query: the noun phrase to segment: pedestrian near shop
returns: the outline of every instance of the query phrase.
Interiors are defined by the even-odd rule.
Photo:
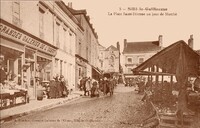
[[[59,75],[57,73],[55,81],[56,83],[57,92],[56,93],[56,98],[60,98],[62,95],[62,89],[60,84]]]
[[[86,82],[86,95],[87,93],[89,97],[90,95],[91,88],[92,84],[91,86],[91,81],[90,77],[89,77]]]
[[[194,82],[194,91],[196,92],[200,92],[200,76],[197,76]]]
[[[91,93],[91,97],[95,97],[96,95],[95,91],[96,93],[97,91],[97,81],[93,80],[92,84]]]
[[[62,97],[67,97],[69,93],[67,86],[68,87],[66,80],[65,82],[65,79],[63,75],[62,74],[60,77],[60,84],[62,91]]]
[[[103,86],[103,94],[106,95],[107,95],[108,91],[109,91],[108,84],[109,84],[108,81],[107,77],[104,77]]]
[[[57,88],[55,78],[54,76],[53,79],[50,81],[49,86],[49,92],[48,96],[50,97],[47,97],[51,99],[52,98],[56,98]]]
[[[83,87],[82,87],[84,92],[84,96],[86,96],[86,85],[87,77],[84,77],[83,80]]]
[[[102,93],[103,91],[103,81],[102,77],[99,81],[99,88]]]
[[[108,88],[109,87],[110,96],[113,95],[114,85],[115,83],[113,78],[110,78],[109,82],[108,86],[109,84]]]
[[[84,85],[84,80],[85,82],[84,78],[85,77],[81,78],[80,83],[80,87],[79,87],[81,92],[82,91],[85,89],[83,89]]]

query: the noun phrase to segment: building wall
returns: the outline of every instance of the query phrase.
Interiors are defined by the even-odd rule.
[[[104,58],[105,54],[104,56],[105,52],[104,52],[106,48],[100,45],[98,46],[99,52],[99,53],[98,57],[99,55],[98,60],[98,68],[103,71],[104,69],[104,65],[103,67],[104,63]]]
[[[52,60],[52,68],[53,66],[51,77],[56,74],[63,75],[68,81],[70,86],[73,87],[74,84],[75,86],[75,54],[76,32],[77,26],[75,22],[53,1],[44,1],[40,2],[36,1],[28,1],[30,2],[23,1],[19,1],[19,24],[15,26],[23,29],[25,31],[59,48],[57,52],[57,54]],[[4,1],[2,2],[1,3],[1,18],[8,22],[12,24],[14,24],[13,19],[13,7],[16,7],[14,2],[10,1]],[[59,28],[57,32],[56,26],[56,22],[60,23]],[[57,37],[59,33],[59,45],[57,42]],[[42,13],[38,10],[42,10]],[[41,23],[43,24],[42,26],[41,28]]]
[[[51,5],[54,5],[53,8],[49,8],[54,10],[56,14],[56,16],[53,16],[54,22],[53,24],[54,28],[54,37],[53,44],[57,46],[59,49],[57,52],[57,54],[54,59],[58,61],[54,71],[55,74],[63,75],[68,82],[69,86],[74,89],[75,87],[75,54],[76,36],[76,32],[77,26],[72,20],[58,5],[51,1],[45,1],[45,4],[51,7]],[[59,24],[59,30],[57,30],[58,25],[56,24]],[[59,39],[56,37],[59,36]]]
[[[104,56],[103,71],[106,72],[119,72],[119,51],[116,51],[111,50],[107,51],[104,51]],[[113,63],[111,57],[114,57],[113,60],[114,58]]]
[[[87,20],[85,16],[83,15],[85,14],[79,14],[81,15],[76,15],[77,19],[79,19],[79,21],[84,30],[83,35],[81,39],[78,39],[82,41],[81,44],[81,48],[79,48],[81,54],[79,55],[88,61],[88,64],[93,66],[95,67],[99,66],[97,65],[98,61],[98,40],[94,34],[92,29],[90,25],[89,25]],[[86,76],[91,77],[92,77],[91,66],[86,72]],[[87,68],[89,67],[88,65]]]
[[[145,53],[131,54],[123,54],[123,59],[122,63],[123,61],[122,67],[123,65],[123,70],[124,74],[132,74],[132,71],[131,70],[136,67],[140,64],[145,61],[152,56],[158,52],[156,51],[154,52]],[[140,62],[139,59],[142,58],[143,58],[143,61]],[[129,60],[131,59],[132,61]]]

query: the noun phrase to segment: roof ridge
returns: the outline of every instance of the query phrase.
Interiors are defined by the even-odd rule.
[[[138,43],[151,42],[160,42],[157,40],[153,41],[144,41],[132,42],[126,42],[129,43]]]

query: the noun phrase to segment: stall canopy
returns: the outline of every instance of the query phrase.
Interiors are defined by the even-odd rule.
[[[187,111],[186,86],[187,78],[190,76],[195,76],[200,75],[200,56],[183,41],[181,40],[167,47],[156,54],[134,69],[133,68],[133,73],[138,73],[138,74],[146,69],[148,69],[149,70],[145,73],[149,72],[149,73],[153,72],[158,74],[156,75],[163,75],[163,73],[168,73],[176,76],[176,78],[178,85],[180,85],[179,93],[178,98],[177,115],[179,119],[181,119],[182,125],[183,123],[183,111]],[[162,69],[162,72],[159,72],[159,69]]]
[[[181,40],[167,47],[156,54],[134,69],[133,68],[133,73],[136,74],[143,73],[147,74],[150,73],[159,74],[158,72],[156,73],[154,66],[155,67],[159,67],[163,71],[159,73],[162,74],[172,74],[176,76],[178,80],[179,79],[183,79],[188,76],[195,76],[199,74],[200,70],[200,56],[183,41]],[[149,69],[148,71],[144,71],[145,69]]]

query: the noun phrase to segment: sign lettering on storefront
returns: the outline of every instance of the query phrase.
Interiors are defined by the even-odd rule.
[[[18,41],[24,44],[35,48],[39,50],[52,55],[56,55],[56,49],[41,42],[36,39],[33,38],[29,36],[28,35],[21,32],[1,23],[0,24],[0,30],[1,36],[4,36]]]

